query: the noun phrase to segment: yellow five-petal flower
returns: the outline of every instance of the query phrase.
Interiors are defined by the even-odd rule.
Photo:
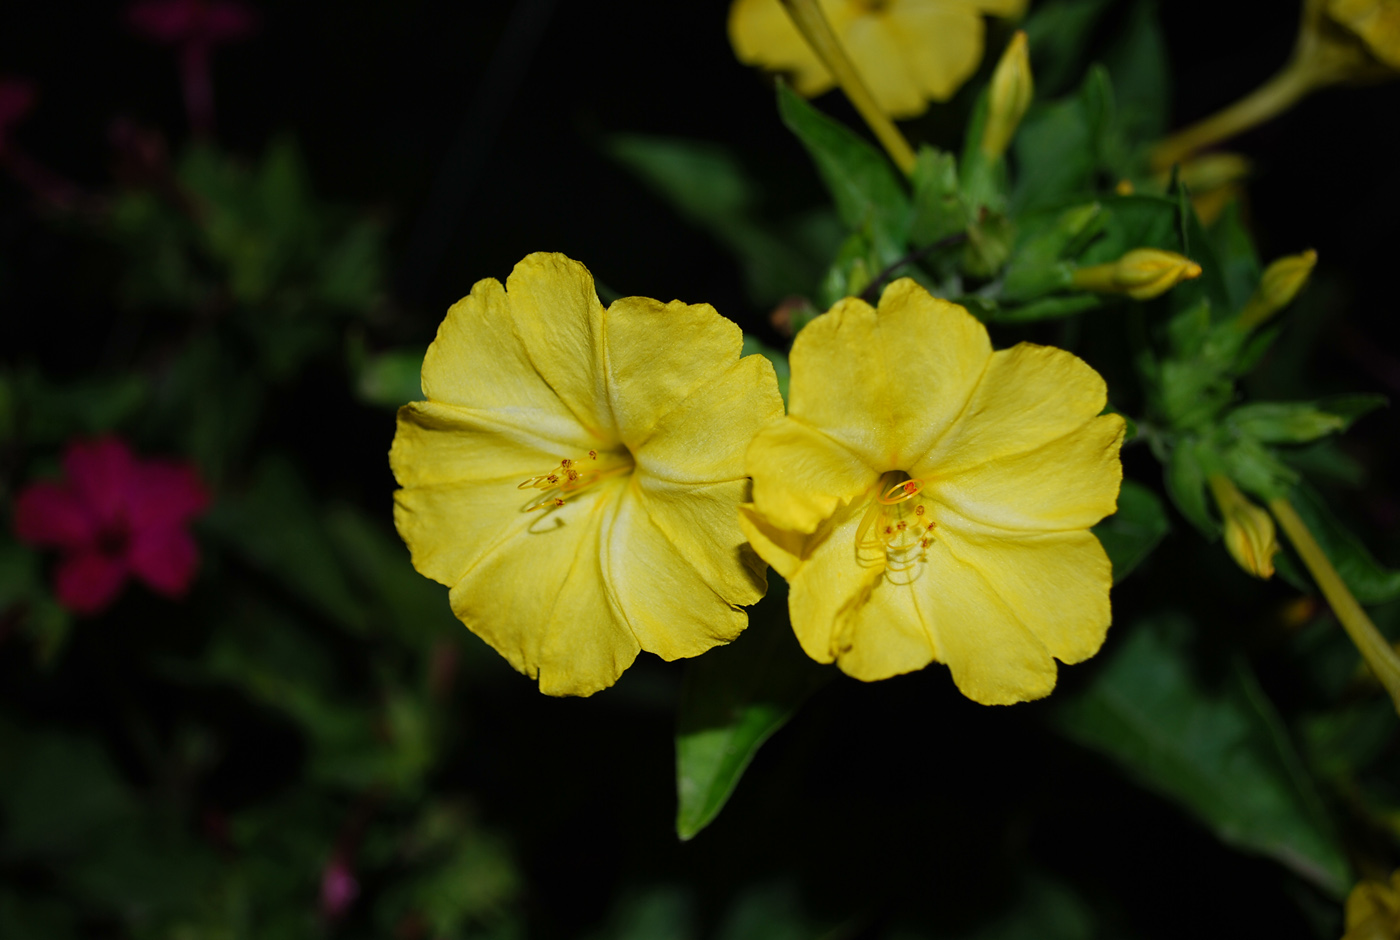
[[[821,0],[822,10],[880,107],[892,117],[903,118],[921,115],[930,100],[947,101],[975,70],[982,58],[984,34],[982,14],[1012,17],[1024,12],[1027,0]],[[735,0],[728,19],[731,42],[741,62],[791,73],[794,86],[803,95],[812,96],[833,88],[834,79],[804,40],[778,0]]]
[[[1093,369],[1066,351],[1028,344],[993,352],[985,328],[961,307],[932,297],[912,280],[902,279],[886,288],[877,310],[857,298],[843,300],[800,333],[792,349],[789,415],[760,432],[747,452],[755,502],[743,509],[743,528],[760,555],[791,583],[790,613],[805,652],[862,680],[876,680],[944,661],[962,693],[983,704],[1004,704],[1044,697],[1056,684],[1056,661],[1079,663],[1100,649],[1110,620],[1111,563],[1089,528],[1114,510],[1121,479],[1122,417],[1104,413],[1106,385]]]
[[[550,695],[587,695],[611,685],[643,649],[667,659],[693,656],[734,639],[747,625],[742,605],[754,603],[767,589],[763,564],[746,545],[735,516],[750,487],[743,469],[743,452],[756,430],[783,413],[772,366],[761,356],[740,357],[741,331],[709,306],[626,297],[603,309],[587,269],[560,254],[536,253],[517,264],[504,287],[494,279],[482,280],[449,311],[423,361],[422,382],[425,400],[401,408],[390,460],[398,483],[394,518],[418,571],[450,587],[451,607],[461,620]]]

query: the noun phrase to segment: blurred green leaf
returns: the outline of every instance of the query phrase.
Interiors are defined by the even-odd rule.
[[[366,625],[366,612],[343,569],[323,528],[312,495],[289,460],[266,456],[258,465],[246,492],[227,495],[218,502],[206,518],[206,526],[250,564],[287,588],[315,610],[349,630],[362,633]]]
[[[1378,395],[1356,395],[1314,402],[1258,402],[1241,405],[1230,412],[1225,422],[1238,433],[1265,443],[1302,443],[1345,430],[1356,418],[1386,404],[1386,398]]]
[[[1212,227],[1209,234],[1222,269],[1222,275],[1230,300],[1229,310],[1240,311],[1259,284],[1261,270],[1253,240],[1244,222],[1238,200],[1228,204]]]
[[[910,221],[909,199],[894,169],[884,155],[844,125],[824,115],[790,89],[787,83],[778,84],[778,105],[783,122],[803,143],[832,196],[841,219],[850,231],[870,230],[875,253],[881,265],[891,263],[903,253]]]
[[[1011,203],[1015,214],[1077,201],[1089,201],[1095,196],[1094,184],[1099,165],[1102,135],[1112,117],[1113,103],[1112,90],[1105,72],[1097,66],[1090,70],[1077,93],[1055,102],[1036,104],[1026,116],[1012,143],[1017,169]]]
[[[1037,91],[1042,95],[1057,95],[1078,78],[1084,67],[1084,54],[1093,36],[1093,31],[1111,0],[1048,0],[1033,6],[1023,25],[1027,33]]]
[[[63,940],[76,936],[78,916],[71,903],[65,903],[55,898],[36,897],[32,889],[0,887],[0,935],[10,940]]]
[[[1112,562],[1114,584],[1119,583],[1148,556],[1160,541],[1171,530],[1162,502],[1152,490],[1130,479],[1124,479],[1118,498],[1117,511],[1092,529]]]
[[[410,402],[422,400],[421,371],[425,350],[420,347],[386,350],[385,352],[366,356],[356,369],[355,382],[355,393],[361,401],[382,407],[395,409]]]
[[[755,303],[768,304],[807,290],[819,275],[819,265],[793,248],[790,241],[758,221],[756,215],[761,189],[748,176],[737,159],[725,147],[709,142],[634,134],[618,134],[607,140],[607,151],[674,207],[684,219],[712,235],[718,242],[731,250],[743,267],[749,292]]]
[[[1116,116],[1120,130],[1133,149],[1141,149],[1155,142],[1167,131],[1171,110],[1171,87],[1166,44],[1158,19],[1156,0],[1139,0],[1130,7],[1124,29],[1110,44],[1104,56],[1104,63],[1110,76],[1117,105]]]
[[[1166,464],[1165,480],[1167,491],[1177,509],[1207,538],[1212,540],[1219,535],[1219,526],[1208,507],[1206,493],[1207,469],[1203,462],[1200,444],[1193,436],[1181,436],[1173,448]]]
[[[1330,821],[1276,713],[1243,661],[1234,661],[1217,687],[1206,686],[1196,674],[1186,644],[1190,626],[1180,615],[1168,615],[1130,625],[1089,686],[1080,694],[1061,701],[1055,713],[1055,725],[1075,740],[1112,758],[1141,784],[1182,805],[1212,829],[1223,841],[1240,849],[1274,858],[1334,897],[1343,897],[1353,878]]]
[[[967,225],[967,213],[959,195],[957,164],[954,155],[924,145],[920,147],[911,179],[913,189],[912,214],[908,238],[912,246],[924,247],[965,229]]]
[[[1314,536],[1348,587],[1360,603],[1370,605],[1381,604],[1400,598],[1400,570],[1390,569],[1379,563],[1363,542],[1340,522],[1313,488],[1303,481],[1292,487],[1287,498]],[[1276,567],[1280,575],[1301,590],[1313,592],[1314,588],[1305,568],[1295,559],[1290,546],[1275,558]]]
[[[676,827],[680,840],[692,839],[718,815],[760,746],[787,721],[806,698],[829,678],[830,671],[817,666],[800,648],[784,616],[770,614],[786,607],[786,591],[771,591],[751,616],[750,627],[735,641],[688,663],[677,720],[676,759],[678,805]]]

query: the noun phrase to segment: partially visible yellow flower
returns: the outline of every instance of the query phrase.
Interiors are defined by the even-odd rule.
[[[1394,70],[1400,71],[1400,0],[1325,0],[1321,3],[1310,2],[1309,7],[1320,6],[1330,20],[1348,31],[1358,39],[1374,59]]]
[[[504,288],[494,279],[482,280],[450,310],[424,360],[421,382],[426,400],[401,408],[390,460],[398,483],[394,519],[419,572],[450,587],[451,607],[460,619],[549,695],[587,695],[611,685],[643,649],[668,659],[693,656],[734,639],[747,625],[742,606],[759,600],[766,588],[763,564],[747,547],[735,516],[749,489],[742,456],[755,431],[783,412],[772,367],[762,356],[739,357],[742,332],[708,306],[626,297],[603,309],[587,269],[562,255],[537,252],[517,265]]]
[[[1129,251],[1116,261],[1078,269],[1073,274],[1073,285],[1079,289],[1099,292],[1124,294],[1136,300],[1152,299],[1164,293],[1182,281],[1197,278],[1202,272],[1201,266],[1174,252],[1151,248],[1140,248]]]
[[[1028,344],[993,352],[986,329],[963,308],[933,297],[907,277],[887,286],[876,310],[858,298],[846,298],[799,334],[792,349],[789,415],[760,432],[747,452],[755,502],[743,509],[742,526],[760,555],[790,582],[790,614],[797,637],[808,655],[867,682],[919,669],[933,661],[946,662],[960,691],[981,704],[1007,704],[1046,696],[1056,684],[1056,661],[1079,663],[1100,649],[1110,620],[1111,565],[1090,527],[1114,510],[1121,479],[1122,417],[1104,414],[1106,384],[1087,364],[1063,350]]]
[[[905,118],[921,115],[930,101],[948,100],[976,69],[983,54],[984,27],[982,14],[1018,18],[1024,11],[1028,0],[821,0],[822,10],[880,107],[892,117]],[[734,0],[729,17],[729,35],[737,56],[744,63],[790,73],[795,88],[803,95],[813,96],[834,88],[834,79],[797,30],[779,0]]]
[[[1208,482],[1224,523],[1224,540],[1227,550],[1243,571],[1257,578],[1268,579],[1274,574],[1273,558],[1279,550],[1273,518],[1263,508],[1252,503],[1227,476],[1214,473]]]
[[[1400,870],[1392,874],[1390,883],[1371,881],[1360,881],[1353,889],[1347,900],[1345,908],[1345,923],[1346,931],[1341,940],[1400,940]]]

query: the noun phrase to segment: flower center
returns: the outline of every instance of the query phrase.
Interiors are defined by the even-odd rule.
[[[936,526],[927,498],[921,494],[927,480],[913,479],[900,470],[882,475],[876,492],[857,530],[856,541],[858,556],[867,564],[883,561],[888,571],[906,571],[927,559],[926,551],[933,543]]]
[[[561,507],[569,499],[578,493],[608,478],[629,472],[633,466],[631,461],[600,460],[599,451],[590,449],[583,458],[562,458],[559,465],[548,473],[530,477],[518,485],[521,490],[532,489],[543,491],[523,507],[524,512]]]

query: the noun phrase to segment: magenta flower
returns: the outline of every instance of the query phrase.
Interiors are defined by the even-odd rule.
[[[197,135],[207,136],[213,129],[213,99],[209,68],[210,52],[215,45],[244,38],[254,32],[257,17],[250,8],[236,0],[142,0],[129,7],[128,19],[136,31],[155,41],[178,47],[182,83],[187,111],[192,128]]]
[[[134,575],[163,596],[177,598],[186,592],[198,566],[198,548],[186,526],[208,505],[208,494],[193,466],[184,462],[136,459],[123,441],[110,437],[87,442],[71,441],[64,456],[65,479],[36,482],[20,493],[15,506],[15,534],[30,545],[58,547],[63,553],[55,574],[55,592],[60,603],[77,613],[90,614],[103,610],[115,599],[129,575]]]
[[[323,870],[320,891],[320,906],[323,916],[331,920],[339,919],[348,909],[359,894],[359,886],[347,859],[337,852]]]

